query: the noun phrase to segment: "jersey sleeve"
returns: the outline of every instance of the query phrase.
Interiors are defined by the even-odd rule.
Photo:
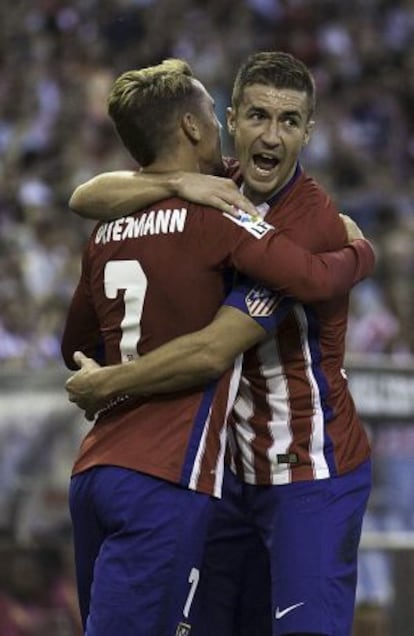
[[[258,284],[246,277],[242,277],[228,295],[223,304],[235,308],[249,316],[251,318],[269,333],[274,332],[289,312],[295,301],[293,298],[284,296],[278,292],[270,289]]]
[[[70,304],[64,328],[61,344],[61,351],[64,362],[69,369],[77,369],[77,365],[73,360],[73,355],[77,350],[82,351],[85,355],[94,359],[101,364],[104,364],[104,348],[99,325],[99,321],[92,302],[89,291],[88,276],[87,253],[85,252],[82,262],[82,268],[81,275]]]
[[[202,249],[210,251],[212,259],[217,263],[221,260],[228,266],[232,266],[254,280],[283,294],[296,297],[299,301],[307,303],[326,300],[330,298],[347,294],[354,285],[372,272],[375,264],[375,253],[367,240],[360,239],[349,244],[337,251],[315,254],[291,241],[284,231],[279,231],[262,219],[256,220],[245,213],[238,218],[212,211],[205,213]]]

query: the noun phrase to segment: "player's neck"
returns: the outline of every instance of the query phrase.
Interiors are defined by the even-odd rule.
[[[180,153],[169,155],[170,156],[160,158],[144,168],[142,172],[158,173],[162,173],[175,171],[196,172],[200,172],[199,166],[196,158],[192,155]]]

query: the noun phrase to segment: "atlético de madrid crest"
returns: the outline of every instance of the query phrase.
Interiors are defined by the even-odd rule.
[[[246,305],[250,316],[255,317],[263,317],[271,315],[275,310],[281,299],[281,295],[274,291],[262,286],[257,285],[248,292],[245,299]]]

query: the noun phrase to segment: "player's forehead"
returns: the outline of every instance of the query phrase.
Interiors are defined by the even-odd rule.
[[[294,89],[265,84],[258,83],[245,86],[242,93],[239,108],[244,110],[253,109],[261,109],[270,112],[296,112],[306,118],[309,111],[309,100],[306,92]]]

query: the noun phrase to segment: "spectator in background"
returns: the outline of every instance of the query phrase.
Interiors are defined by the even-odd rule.
[[[343,209],[349,212],[381,247],[380,266],[368,286],[379,305],[380,334],[369,351],[393,353],[397,360],[411,358],[414,352],[412,322],[414,296],[410,290],[413,278],[408,260],[399,258],[398,293],[394,297],[392,280],[385,281],[385,273],[394,269],[393,254],[408,243],[406,229],[414,210],[414,117],[414,6],[410,0],[314,0],[310,2],[273,0],[212,0],[203,3],[192,0],[74,0],[68,4],[60,0],[32,3],[17,1],[0,3],[1,42],[0,71],[0,360],[3,370],[50,367],[60,363],[56,343],[69,299],[78,274],[78,253],[89,232],[89,225],[73,227],[66,203],[74,187],[100,171],[132,166],[111,128],[102,124],[104,106],[98,107],[104,86],[127,66],[185,53],[195,70],[215,69],[209,77],[209,86],[219,108],[229,102],[228,90],[234,69],[251,50],[282,48],[301,57],[313,70],[321,100],[318,125],[303,157],[305,166],[332,192]],[[39,303],[25,284],[22,267],[27,243],[22,239],[30,230],[32,251],[44,252],[32,228],[33,218],[26,199],[27,153],[32,155],[31,175],[48,191],[53,220],[69,248],[63,256],[62,278],[51,280],[49,298]],[[374,318],[377,330],[379,318],[373,315],[370,290],[360,303],[361,288],[354,291],[355,307],[351,306],[348,351],[359,353],[366,344],[365,334]],[[357,129],[365,136],[370,121],[361,115],[362,90],[366,110],[382,111],[375,128],[384,143],[377,157],[365,143],[363,155]],[[384,201],[395,210],[388,223],[382,212]],[[203,41],[198,45],[199,32],[193,26],[203,24]],[[367,97],[363,83],[376,84]],[[392,230],[392,252],[387,247],[388,230]],[[217,54],[226,45],[218,69]],[[237,14],[237,20],[222,19]]]
[[[105,2],[75,0],[68,5],[56,0],[28,5],[18,0],[11,6],[0,6],[0,18],[3,29],[0,90],[0,231],[3,238],[25,234],[34,221],[27,197],[46,197],[55,223],[74,247],[65,254],[63,295],[58,281],[51,281],[50,296],[58,295],[66,304],[77,275],[76,254],[89,233],[73,229],[65,204],[75,186],[101,171],[132,166],[127,153],[121,148],[111,127],[104,123],[103,95],[112,79],[127,66],[183,54],[207,82],[217,102],[219,117],[223,117],[233,70],[250,51],[278,47],[300,56],[313,70],[321,99],[320,122],[303,157],[307,168],[334,193],[342,208],[356,218],[362,228],[370,232],[371,219],[379,218],[384,201],[395,207],[394,226],[397,232],[414,209],[413,161],[414,127],[412,116],[414,97],[414,9],[411,2],[398,0],[290,2],[265,2],[257,0],[213,0],[207,3],[195,3],[188,0],[112,0]],[[17,358],[14,347],[2,353],[3,364],[48,366],[57,362],[56,353],[36,359],[26,355],[25,339],[35,346],[40,337],[24,328]],[[386,311],[397,318],[397,338],[412,355],[410,322],[400,294],[396,306],[384,295]],[[13,300],[0,289],[0,322]],[[18,269],[9,278],[15,297],[20,297]],[[26,246],[19,240],[14,257],[23,261]],[[32,291],[28,289],[22,302],[32,314]],[[229,25],[222,17],[233,13],[239,17]],[[42,251],[42,246],[34,236],[31,249]],[[387,255],[383,270],[392,265],[391,255]],[[225,151],[229,149],[229,137],[224,137]],[[378,288],[385,287],[378,273]]]
[[[4,636],[80,636],[82,632],[73,578],[65,570],[65,550],[60,548],[24,548],[7,544],[1,548],[0,613],[0,633]]]

